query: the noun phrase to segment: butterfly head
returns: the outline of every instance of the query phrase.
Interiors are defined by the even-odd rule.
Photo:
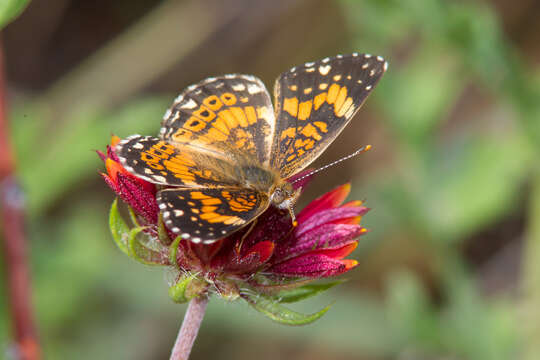
[[[285,181],[280,184],[276,186],[271,195],[270,201],[277,207],[281,209],[285,209],[289,211],[292,220],[294,225],[296,226],[296,219],[293,207],[296,201],[300,194],[300,192],[298,189],[294,189],[291,183]]]

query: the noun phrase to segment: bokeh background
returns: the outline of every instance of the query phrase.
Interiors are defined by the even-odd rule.
[[[318,322],[300,329],[272,323],[244,304],[212,300],[191,358],[195,359],[281,359],[440,360],[540,359],[540,2],[533,0],[446,1],[442,0],[225,0],[95,0],[33,0],[23,14],[3,31],[10,106],[10,131],[16,150],[18,177],[25,188],[33,295],[40,336],[47,359],[167,359],[186,307],[169,301],[164,271],[135,263],[116,249],[107,226],[108,209],[114,197],[97,173],[104,168],[93,150],[105,148],[112,132],[122,137],[135,133],[156,134],[164,111],[182,89],[209,76],[230,73],[256,74],[271,88],[279,73],[303,62],[355,51],[382,55],[390,62],[388,72],[348,128],[315,164],[320,166],[355,150],[360,145],[373,144],[373,150],[325,172],[310,185],[299,205],[348,180],[353,182],[352,198],[365,199],[372,210],[362,221],[371,230],[353,255],[361,264],[346,276],[350,281],[296,308],[309,313],[335,300],[333,308]],[[0,355],[11,344],[5,286],[0,286]]]

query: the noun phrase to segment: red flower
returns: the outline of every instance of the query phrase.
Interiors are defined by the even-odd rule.
[[[108,146],[106,154],[98,152],[106,166],[107,174],[101,174],[106,182],[121,199],[132,208],[141,221],[141,229],[152,239],[128,252],[129,245],[120,243],[120,247],[130,255],[144,262],[173,266],[179,270],[175,286],[181,290],[181,296],[171,295],[176,300],[184,301],[199,294],[212,292],[228,299],[243,297],[253,305],[253,299],[246,297],[245,288],[257,293],[270,294],[304,285],[309,281],[343,274],[356,266],[358,261],[345,258],[357,247],[359,237],[368,231],[359,224],[362,216],[370,210],[359,201],[343,203],[350,191],[350,184],[343,185],[323,195],[306,206],[297,216],[297,226],[293,227],[288,211],[271,207],[252,223],[228,237],[209,245],[193,243],[179,238],[173,239],[173,234],[166,229],[160,218],[156,198],[156,186],[132,175],[121,166],[113,149],[118,140],[113,136],[112,146]],[[292,184],[298,188],[304,186],[310,178]],[[117,234],[117,241],[126,242],[124,234]]]
[[[114,192],[126,203],[144,220],[144,223],[149,225],[157,223],[159,210],[155,199],[156,191],[155,185],[138,178],[131,174],[122,167],[117,156],[113,150],[120,140],[117,136],[112,136],[111,141],[111,145],[107,146],[106,154],[100,151],[96,151],[105,164],[107,173],[101,173],[101,175]]]

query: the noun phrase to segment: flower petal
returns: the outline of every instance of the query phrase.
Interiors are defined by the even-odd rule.
[[[365,207],[339,207],[337,208],[328,209],[320,211],[299,223],[298,227],[297,227],[295,232],[296,236],[300,236],[310,230],[327,223],[334,223],[340,220],[347,220],[351,218],[357,217],[365,214],[369,209]]]
[[[311,253],[306,255],[294,258],[282,263],[273,266],[268,271],[278,275],[294,277],[299,277],[320,278],[339,275],[353,268],[356,264],[354,260],[339,260],[320,254],[312,255]]]
[[[278,243],[273,262],[276,263],[300,255],[313,252],[315,250],[340,247],[355,241],[353,240],[362,234],[362,227],[358,225],[342,224],[326,224],[309,231],[299,237],[293,237],[284,242]]]
[[[319,254],[320,255],[324,255],[335,259],[340,260],[347,256],[351,253],[356,249],[358,245],[358,241],[354,241],[343,246],[335,248],[323,249],[309,253],[313,255]]]
[[[297,215],[297,219],[299,223],[306,220],[318,212],[325,209],[332,208],[339,206],[349,194],[351,189],[350,182],[346,184],[342,185],[312,201]]]
[[[273,242],[269,241],[264,241],[256,244],[248,250],[248,255],[253,254],[257,254],[260,264],[264,263],[272,256],[275,246]]]

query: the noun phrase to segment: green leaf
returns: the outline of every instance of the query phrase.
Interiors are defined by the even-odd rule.
[[[144,264],[149,265],[162,265],[166,264],[162,255],[158,252],[150,249],[142,244],[139,240],[137,235],[144,230],[144,227],[137,227],[132,229],[129,233],[128,240],[128,255],[138,261]]]
[[[266,295],[274,296],[281,292],[292,290],[315,281],[315,279],[303,279],[305,280],[293,281],[288,283],[276,284],[254,284],[258,292],[261,292]]]
[[[243,295],[242,297],[256,310],[272,320],[281,324],[296,326],[309,324],[320,318],[328,311],[331,306],[331,304],[317,312],[312,314],[304,314],[294,311],[282,306],[276,301],[267,297],[259,295]]]
[[[330,282],[318,284],[310,284],[299,287],[295,289],[280,292],[275,298],[281,303],[292,303],[300,301],[311,297],[319,294],[341,283],[345,282],[345,280],[338,280]]]
[[[2,28],[19,15],[25,8],[28,4],[30,0],[4,0],[0,2],[0,29]]]
[[[112,203],[109,215],[109,226],[114,240],[120,250],[124,253],[129,255],[128,248],[128,238],[130,230],[118,210],[118,197]]]

